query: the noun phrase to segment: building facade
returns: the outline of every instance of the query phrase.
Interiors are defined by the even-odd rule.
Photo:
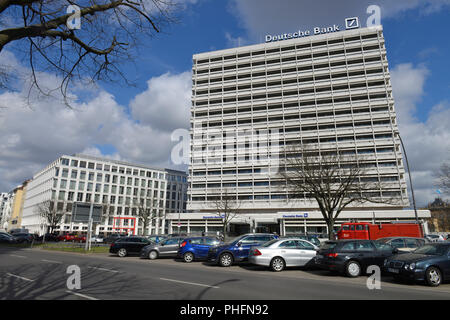
[[[165,231],[165,217],[168,212],[186,212],[187,188],[187,177],[186,173],[174,170],[157,168],[79,154],[68,156],[62,156],[35,175],[29,185],[25,200],[22,226],[33,232],[41,234],[45,232],[48,223],[42,219],[38,208],[43,202],[51,200],[57,206],[57,210],[64,213],[62,222],[57,230],[61,232],[87,232],[87,224],[72,222],[72,214],[74,203],[87,203],[102,204],[104,212],[101,223],[97,224],[95,232],[100,234],[121,233],[143,234],[160,233]],[[137,217],[138,203],[144,203],[144,209],[149,208],[157,218],[152,220],[147,230],[143,230],[142,221]]]
[[[337,149],[344,154],[364,156],[364,174],[359,181],[377,182],[381,187],[371,191],[379,200],[397,198],[397,203],[368,203],[351,206],[347,209],[360,218],[363,211],[367,213],[367,219],[371,219],[374,211],[390,212],[393,219],[412,219],[403,209],[409,205],[406,181],[383,31],[381,27],[364,28],[197,54],[193,56],[191,124],[191,155],[189,173],[188,209],[202,217],[215,212],[215,201],[225,194],[236,198],[246,231],[258,226],[275,224],[278,230],[283,229],[286,213],[309,212],[308,222],[318,209],[316,201],[306,195],[302,198],[292,197],[284,179],[279,175],[280,163],[285,148],[291,145],[300,145],[324,153]],[[324,227],[324,222],[314,221],[310,225]],[[427,217],[430,213],[422,210],[419,215]],[[185,215],[186,223],[193,219]]]

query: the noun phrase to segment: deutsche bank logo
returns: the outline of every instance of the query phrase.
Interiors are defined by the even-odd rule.
[[[352,29],[359,28],[359,18],[357,17],[352,17],[354,18],[349,18],[345,19],[345,23],[346,29]]]

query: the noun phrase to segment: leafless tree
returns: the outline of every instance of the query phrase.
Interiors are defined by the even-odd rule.
[[[450,195],[450,165],[447,161],[441,165],[441,166],[438,172],[438,185],[441,190],[444,194]]]
[[[368,169],[365,165],[367,158],[355,154],[347,155],[335,148],[326,152],[295,145],[285,148],[284,152],[285,156],[281,160],[280,174],[286,181],[290,197],[295,199],[310,198],[315,199],[328,227],[328,239],[334,239],[334,224],[342,210],[354,203],[376,202],[381,203],[395,203],[400,200],[390,195],[382,198],[380,193],[381,185],[377,177],[367,179]]]
[[[0,0],[0,52],[7,48],[24,55],[31,69],[30,90],[37,89],[39,94],[49,95],[59,90],[67,105],[72,97],[68,92],[69,83],[74,87],[77,81],[91,83],[100,80],[131,84],[130,79],[122,73],[120,68],[124,63],[132,61],[139,53],[137,49],[142,47],[145,43],[172,23],[176,22],[175,13],[182,4],[177,0],[15,0]],[[59,78],[58,88],[46,88],[39,81],[39,72],[49,72]],[[10,76],[14,76],[17,72],[0,65],[0,86],[4,86]]]
[[[148,227],[155,221],[162,218],[158,213],[158,210],[153,199],[154,198],[142,196],[134,200],[133,207],[136,211],[136,215],[138,219],[138,221],[142,223],[143,235],[146,235]]]
[[[62,222],[63,217],[66,212],[58,208],[57,203],[51,200],[47,200],[37,205],[36,209],[37,213],[44,221],[47,226],[47,230],[49,233],[53,233],[55,228]]]
[[[214,206],[217,212],[222,218],[222,222],[223,230],[222,229],[223,237],[223,241],[227,240],[226,239],[227,231],[228,227],[231,222],[239,213],[239,209],[241,204],[239,200],[236,199],[236,195],[231,193],[228,189],[225,189],[213,200]]]

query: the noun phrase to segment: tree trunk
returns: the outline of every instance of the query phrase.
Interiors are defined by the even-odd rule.
[[[334,219],[329,219],[326,221],[328,228],[328,236],[329,240],[335,240],[334,229],[334,223],[335,223]]]

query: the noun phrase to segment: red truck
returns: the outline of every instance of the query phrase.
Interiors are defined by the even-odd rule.
[[[421,224],[411,223],[386,223],[374,224],[367,222],[353,222],[351,223],[343,223],[337,234],[338,239],[359,239],[376,240],[380,238],[391,237],[413,237],[424,238],[424,233],[423,228]]]

